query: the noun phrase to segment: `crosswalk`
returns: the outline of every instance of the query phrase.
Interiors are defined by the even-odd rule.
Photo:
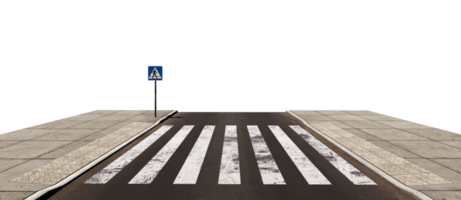
[[[279,125],[268,125],[269,129],[283,148],[300,172],[309,185],[331,185],[331,183],[301,150],[283,130]],[[246,125],[254,152],[262,181],[264,185],[285,185],[286,183],[278,166],[258,126],[256,125]],[[215,125],[205,125],[187,158],[184,162],[181,169],[174,180],[173,184],[196,184],[209,146],[212,144],[211,139],[215,132]],[[241,183],[239,152],[239,148],[236,125],[225,125],[224,138],[218,184],[221,185],[240,185]],[[150,146],[171,129],[174,125],[164,125],[153,133],[87,180],[86,179],[85,184],[105,184],[107,183]],[[377,184],[310,134],[304,129],[297,125],[290,125],[289,127],[300,136],[333,166],[355,185],[375,185]],[[184,125],[163,147],[127,184],[150,184],[161,171],[164,166],[195,126],[193,125]]]

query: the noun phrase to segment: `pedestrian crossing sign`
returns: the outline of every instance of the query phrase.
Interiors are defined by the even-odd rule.
[[[151,80],[160,81],[163,79],[162,66],[148,66],[148,80],[151,81]]]

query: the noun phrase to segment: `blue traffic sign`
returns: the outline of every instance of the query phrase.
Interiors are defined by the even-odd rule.
[[[152,80],[157,81],[161,81],[163,78],[163,73],[162,66],[148,66],[148,80],[150,81]]]

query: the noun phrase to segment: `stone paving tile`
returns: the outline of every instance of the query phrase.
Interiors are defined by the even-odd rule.
[[[11,146],[20,142],[23,142],[19,140],[15,141],[14,140],[2,141],[0,139],[0,149],[6,147]]]
[[[370,143],[367,145],[361,146],[364,148],[369,151],[376,151],[381,150],[381,148]]]
[[[69,175],[80,169],[82,167],[75,165],[68,164],[64,165],[60,168],[55,171],[55,173],[69,174]]]
[[[311,110],[290,110],[290,111],[299,116],[304,115],[312,115],[321,114],[321,113]]]
[[[109,141],[108,138],[109,140],[110,135],[107,135],[103,137],[88,144],[91,146],[93,146],[97,147],[102,145]]]
[[[107,145],[103,145],[97,148],[100,150],[106,152],[108,152],[114,148],[112,147]]]
[[[416,185],[427,185],[429,184],[413,175],[395,175],[393,177],[404,184],[409,186]]]
[[[121,122],[131,118],[134,116],[128,115],[107,115],[109,116],[105,116],[97,119],[94,121],[117,121]]]
[[[378,156],[382,158],[385,158],[396,157],[396,155],[384,150],[379,150],[377,151],[370,151],[373,153]]]
[[[440,142],[448,145],[453,147],[461,149],[461,141],[438,141]]]
[[[421,158],[421,156],[415,154],[405,150],[392,144],[387,142],[388,141],[368,141],[371,143],[377,146],[383,148],[381,149],[386,149],[386,151],[388,151],[400,157],[405,158]]]
[[[398,121],[401,119],[396,118],[383,115],[358,115],[362,118],[374,121],[389,121],[398,120]]]
[[[384,159],[378,158],[374,159],[368,159],[367,161],[378,167],[388,166],[393,165],[392,163]]]
[[[461,158],[461,149],[455,148],[439,142],[433,141],[388,141],[391,143],[401,148],[409,151],[413,153],[421,156],[427,158]],[[446,152],[450,152],[449,154]]]
[[[383,140],[428,140],[428,139],[400,130],[396,129],[359,129],[362,131],[369,134],[374,136]]]
[[[106,152],[99,152],[91,151],[89,152],[83,156],[86,157],[93,159],[93,160],[96,159],[105,153]]]
[[[117,145],[122,143],[126,141],[133,136],[126,134],[123,135],[118,137],[113,140],[113,142],[117,144]]]
[[[35,138],[34,140],[78,140],[88,136],[98,131],[96,130],[86,130],[70,129],[67,129],[63,130],[59,130],[53,133],[48,134],[40,137]]]
[[[435,184],[452,183],[446,180],[441,177],[431,173],[424,173],[422,174],[414,174],[414,176],[415,176],[430,184]]]
[[[315,111],[324,115],[346,115],[349,113],[342,111],[338,111],[322,110],[317,110]]]
[[[351,127],[361,129],[379,128],[388,128],[390,127],[376,122],[371,121],[359,120],[354,120],[352,121],[340,121],[343,123]]]
[[[54,171],[54,173],[68,174],[69,175],[76,171],[77,170],[79,170],[74,168],[77,168],[72,165],[65,164],[67,165],[64,165]]]
[[[87,162],[82,161],[84,160],[77,159],[73,161],[68,164],[69,165],[74,165],[74,166],[79,168],[79,169],[86,165],[87,164],[89,163]]]
[[[380,113],[377,113],[365,110],[346,110],[348,111],[343,111],[350,114],[359,115],[376,115]]]
[[[139,115],[134,117],[133,117],[127,120],[127,121],[138,122],[149,122],[153,123],[160,119],[162,116],[157,115],[157,117],[156,117],[152,115]]]
[[[366,133],[358,129],[348,128],[350,129],[344,129],[344,130],[357,136],[363,139],[368,141],[369,140],[381,140],[381,139],[372,135]]]
[[[20,199],[24,199],[33,194],[35,192],[23,192],[19,191],[17,192],[13,192],[7,191],[9,192],[0,192],[0,200],[9,200]]]
[[[347,141],[346,142],[342,142],[336,141],[339,143],[343,146],[349,149],[350,148],[358,145],[355,144],[355,143]]]
[[[132,137],[134,136],[131,134],[126,134],[124,135],[123,135],[119,137],[116,139],[117,141],[122,140],[123,143],[125,141]]]
[[[34,181],[34,183],[48,184],[51,185],[55,184],[61,180],[68,176],[68,174],[53,173],[49,173],[39,179]]]
[[[461,173],[461,159],[434,159],[433,161],[449,168],[460,173]]]
[[[446,140],[460,141],[461,139],[461,135],[459,134],[454,133],[438,129],[432,128],[428,129],[405,129],[406,132],[408,132],[433,140],[441,140],[448,141]]]
[[[406,160],[402,158],[398,157],[386,157],[388,158],[383,158],[385,159],[391,163],[395,165],[407,165],[411,163]]]
[[[112,135],[108,138],[110,138],[114,139],[126,134],[128,134],[126,133],[130,130],[124,130],[118,129],[120,130],[115,131],[109,135]]]
[[[133,122],[129,121],[123,121],[125,122],[121,122],[117,124],[115,124],[109,127],[107,127],[107,129],[111,129],[114,130],[122,128],[126,126],[127,125],[131,124]]]
[[[355,145],[354,145],[349,148],[348,149],[355,152],[364,151],[369,151],[359,146]]]
[[[142,114],[146,112],[146,110],[123,110],[121,111],[113,114],[116,115],[138,115]]]
[[[430,127],[423,125],[411,122],[400,120],[402,121],[378,121],[378,122],[389,126],[392,127],[400,129],[423,129],[430,128]]]
[[[103,137],[113,132],[115,130],[102,130],[83,138],[80,140],[84,140],[93,141],[99,139],[102,137]]]
[[[371,159],[380,158],[380,157],[373,153],[369,152],[356,152],[359,156],[368,160],[369,159]]]
[[[79,149],[75,150],[65,155],[65,156],[70,157],[80,157],[86,154],[88,151],[80,150],[82,149]]]
[[[61,157],[60,157],[52,161],[53,162],[62,164],[66,164],[69,163],[78,158],[79,157],[63,156]]]
[[[431,197],[432,199],[437,200],[457,200],[461,199],[461,191],[434,191],[428,190],[430,191],[421,191]]]
[[[310,121],[307,123],[311,124],[309,123],[313,123],[326,122],[332,124],[337,127],[340,128],[352,128],[352,127],[345,124],[341,122],[337,121]]]
[[[26,141],[21,143],[20,143],[1,149],[0,150],[0,157],[3,158],[35,158],[41,155],[51,151],[57,148],[61,147],[70,143],[70,141]]]
[[[98,130],[107,128],[114,125],[118,123],[120,123],[120,121],[90,121],[85,123],[84,123],[71,127],[74,129],[98,129]]]
[[[355,143],[361,146],[366,146],[370,144],[370,143],[367,142],[367,141],[355,136],[353,137],[348,137],[348,138],[350,141]]]
[[[31,171],[23,175],[13,179],[10,181],[23,182],[28,182],[30,183],[42,177],[47,174],[45,172]]]
[[[99,147],[94,149],[90,152],[96,155],[100,155],[98,157],[103,155],[108,151],[103,148]],[[91,156],[86,156],[89,157]]]
[[[97,147],[93,147],[87,145],[83,146],[77,149],[81,151],[86,152],[85,154],[90,152]]]
[[[83,115],[108,115],[113,114],[121,111],[119,110],[97,110],[95,111],[94,111],[82,114]]]
[[[390,166],[387,166],[383,169],[381,169],[390,175],[394,176],[395,175],[399,175],[408,174],[408,172],[407,172],[401,168],[397,166],[393,165],[388,165]]]
[[[51,163],[48,163],[39,167],[33,170],[39,172],[43,172],[47,173],[52,172],[56,170],[61,167],[62,167],[63,164],[61,163],[49,162]]]
[[[56,149],[54,150],[39,157],[41,158],[56,158],[60,157],[77,149],[90,143],[87,141],[75,141],[71,143],[62,147]]]
[[[340,135],[338,134],[337,134],[333,131],[326,128],[320,125],[316,125],[315,128],[322,132],[323,133],[324,133],[328,135]]]
[[[89,121],[100,118],[101,117],[106,116],[104,115],[92,115],[86,114],[84,115],[79,115],[63,119],[63,120],[74,121]]]
[[[366,119],[353,115],[329,115],[328,117],[332,118],[332,119],[341,121],[346,120],[366,120]]]
[[[57,131],[55,130],[37,130],[27,129],[24,129],[20,130],[3,134],[0,135],[0,140],[28,140],[44,135]]]
[[[342,144],[345,143],[343,144],[347,143],[349,143],[352,142],[347,139],[348,138],[341,137],[337,137],[339,138],[335,138],[335,142],[336,141]]]
[[[174,110],[157,110],[157,116],[164,116],[172,112]],[[140,114],[145,115],[154,115],[155,113],[155,111],[153,110],[148,110],[145,112]]]
[[[417,165],[413,164],[406,164],[404,165],[399,165],[399,167],[412,174],[427,173],[431,173],[431,172]]]
[[[20,164],[24,163],[28,161],[27,159],[0,159],[0,172],[4,171]]]
[[[75,125],[83,123],[83,121],[73,121],[63,120],[59,120],[57,121],[51,122],[35,126],[28,128],[29,129],[53,129],[51,130],[58,129],[63,129],[75,126]]]
[[[314,114],[316,115],[303,115],[299,117],[301,117],[305,120],[314,121],[332,121],[333,119],[327,116],[319,114]]]

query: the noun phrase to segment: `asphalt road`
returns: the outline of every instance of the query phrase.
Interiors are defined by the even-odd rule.
[[[355,200],[364,199],[411,199],[400,191],[314,132],[286,113],[197,113],[179,112],[158,126],[88,171],[55,193],[50,199],[183,199],[330,199],[351,199]],[[298,125],[304,129],[361,172],[376,184],[370,185],[355,184],[336,168],[323,156],[292,129],[289,125]],[[89,184],[84,182],[90,179],[125,153],[156,131],[165,125],[173,126],[149,146],[104,184]],[[177,177],[204,129],[205,125],[214,125],[208,148],[204,157],[203,163],[199,169],[183,169],[191,175],[195,171],[199,172],[195,184],[174,184]],[[278,126],[294,143],[326,179],[329,184],[315,184],[305,176],[286,149],[285,145],[290,144],[280,142],[270,125]],[[259,166],[256,152],[253,147],[248,125],[257,125],[278,169],[272,169],[263,173],[274,173],[273,176],[260,173],[263,168]],[[174,152],[157,174],[151,183],[137,184],[128,184],[136,177],[144,177],[138,175],[147,165],[158,152],[162,155],[161,160],[167,157],[168,152]],[[233,157],[233,161],[229,165],[238,164],[230,176],[234,176],[236,171],[240,181],[226,184],[221,180],[223,153],[232,152],[228,147],[238,144],[238,149],[233,153],[238,153],[238,158]],[[176,143],[170,141],[183,130],[183,135],[185,125],[194,125],[182,142]],[[278,180],[278,184],[263,184],[263,177],[274,178],[277,173],[282,175],[283,181]],[[237,137],[234,144],[227,136],[231,131],[230,125],[235,125]],[[170,148],[173,144],[179,144],[178,148]],[[162,150],[165,145],[169,147]]]

